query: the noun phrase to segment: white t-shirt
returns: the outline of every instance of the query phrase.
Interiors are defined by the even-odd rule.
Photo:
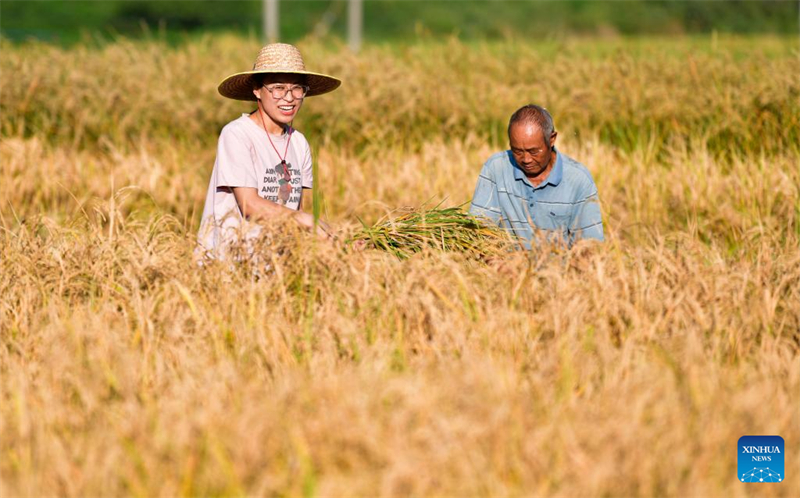
[[[223,259],[226,246],[243,236],[247,239],[258,235],[260,227],[254,224],[243,225],[243,217],[233,193],[233,187],[249,187],[257,189],[259,196],[295,210],[299,209],[303,188],[313,188],[312,161],[309,144],[300,132],[292,129],[290,141],[287,132],[280,136],[270,134],[271,145],[265,130],[251,120],[248,114],[244,114],[239,118],[229,123],[223,128],[219,137],[216,160],[209,184],[198,237],[199,251],[208,256]],[[286,167],[280,162],[283,155]]]

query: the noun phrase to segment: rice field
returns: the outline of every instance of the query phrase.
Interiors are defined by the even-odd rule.
[[[250,108],[216,95],[218,80],[251,65],[260,43],[254,39],[220,36],[171,47],[154,40],[60,49],[46,44],[0,45],[0,496],[197,496],[216,495],[331,496],[798,496],[800,490],[800,54],[794,36],[592,39],[471,43],[454,40],[369,48],[354,56],[341,46],[301,43],[307,67],[343,78],[341,90],[307,100],[295,124],[313,144],[316,171],[315,210],[337,229],[340,241],[371,239],[372,246],[356,252],[345,242],[329,245],[292,226],[273,224],[262,252],[272,271],[260,274],[247,264],[195,266],[192,253],[220,128]],[[554,115],[560,150],[588,165],[599,188],[607,243],[509,252],[488,235],[474,244],[454,230],[446,244],[419,227],[430,227],[432,205],[463,225],[455,208],[469,201],[482,163],[505,146],[505,126],[512,111],[529,102],[545,105]],[[741,435],[781,435],[786,442],[786,477],[781,484],[743,484],[736,479],[736,442]]]

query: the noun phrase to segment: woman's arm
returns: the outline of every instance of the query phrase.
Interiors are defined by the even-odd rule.
[[[313,217],[311,214],[301,211],[296,211],[274,202],[263,198],[258,195],[257,189],[248,187],[233,187],[233,192],[240,210],[245,217],[249,219],[266,219],[280,217],[290,217],[300,225],[305,228],[312,230],[316,229],[316,233],[319,237],[327,240],[332,239],[332,235],[327,231],[331,229],[326,224],[321,221],[315,225]]]

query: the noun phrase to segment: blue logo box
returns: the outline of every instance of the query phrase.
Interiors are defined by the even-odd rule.
[[[785,467],[784,440],[779,436],[742,436],[738,442],[738,477],[741,482],[770,483],[779,483],[785,479],[784,471]]]

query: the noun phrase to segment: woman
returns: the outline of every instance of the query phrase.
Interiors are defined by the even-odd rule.
[[[330,238],[328,226],[323,223],[315,224],[312,215],[301,210],[303,193],[313,187],[312,160],[309,145],[304,136],[291,125],[305,98],[330,92],[340,86],[341,81],[332,76],[306,71],[299,49],[289,44],[270,44],[261,49],[251,70],[227,76],[218,87],[219,93],[227,98],[257,102],[257,109],[230,122],[222,130],[219,138],[216,161],[209,184],[199,235],[200,250],[207,257],[223,259],[232,242],[254,238],[260,231],[260,226],[243,223],[245,219],[253,220],[283,217],[294,221],[306,228],[317,231],[319,237]]]

